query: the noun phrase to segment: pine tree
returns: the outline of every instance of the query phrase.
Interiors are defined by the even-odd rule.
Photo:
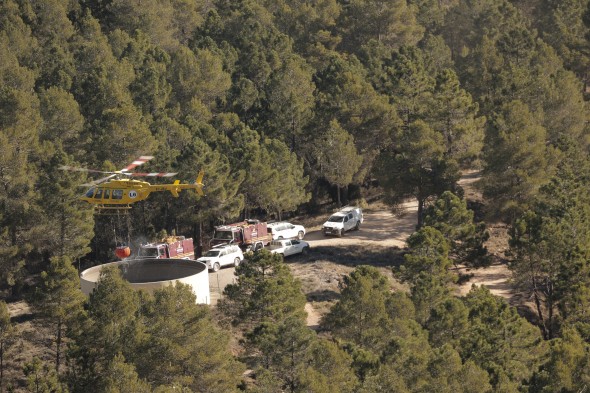
[[[312,3],[302,3],[296,0],[272,1],[263,1],[265,8],[272,12],[276,26],[294,41],[293,45],[296,52],[311,56],[316,55],[326,49],[333,49],[341,39],[332,31],[341,12],[342,8],[341,4],[334,0],[323,0]]]
[[[545,142],[546,138],[545,129],[538,123],[525,104],[519,101],[515,101],[502,107],[489,124],[486,137],[485,164],[482,181],[483,195],[493,203],[489,210],[491,214],[498,214],[510,221],[530,203],[532,198],[537,192],[540,185],[547,181],[552,172],[549,158],[551,151],[547,149]]]
[[[352,0],[344,7],[338,25],[343,37],[340,47],[345,51],[353,53],[364,43],[372,39],[382,42],[391,47],[398,47],[402,45],[413,45],[419,41],[423,33],[423,27],[416,22],[416,9],[405,1],[391,0]]]
[[[271,166],[277,170],[276,183],[271,193],[272,197],[268,205],[272,210],[277,212],[280,221],[282,212],[295,211],[299,205],[306,202],[310,199],[310,195],[306,190],[309,179],[305,174],[302,160],[298,158],[296,154],[290,151],[285,144],[277,140],[265,140],[265,147],[270,155],[269,160],[266,164]]]
[[[583,391],[590,383],[590,359],[588,343],[584,342],[575,329],[566,329],[563,333],[563,337],[552,340],[548,359],[533,375],[529,390],[531,392],[538,392],[542,393],[555,392],[576,392]]]
[[[27,379],[27,387],[29,391],[43,393],[66,393],[67,389],[59,381],[57,372],[41,361],[38,357],[34,357],[32,361],[26,364],[23,368],[23,372]]]
[[[494,389],[501,389],[502,385],[515,387],[530,378],[547,352],[547,346],[537,328],[518,315],[516,309],[510,306],[502,299],[491,294],[486,287],[473,288],[464,300],[469,312],[470,327],[461,338],[458,348],[464,361],[470,360],[483,369],[489,372]]]
[[[442,233],[432,227],[426,226],[410,236],[407,240],[409,251],[404,257],[405,263],[393,272],[403,282],[409,282],[411,293],[410,297],[415,306],[415,319],[424,326],[431,314],[432,310],[449,298],[450,292],[448,285],[454,278],[447,269],[452,265],[448,257],[449,245]]]
[[[188,104],[195,98],[199,99],[207,108],[216,108],[216,100],[221,98],[226,94],[229,89],[231,84],[230,75],[223,70],[223,60],[218,54],[206,49],[200,49],[194,52],[185,47],[182,47],[171,56],[171,63],[168,68],[169,72],[169,78],[172,88],[171,105],[178,104],[186,113]]]
[[[57,256],[52,258],[49,269],[41,274],[41,281],[39,286],[35,292],[33,304],[37,311],[53,326],[55,334],[56,355],[55,356],[55,370],[59,375],[62,356],[62,345],[64,336],[64,332],[78,315],[83,312],[83,305],[86,299],[80,290],[78,273],[68,256]]]
[[[72,94],[62,89],[55,87],[51,87],[39,93],[40,106],[40,110],[43,121],[43,125],[39,137],[41,141],[50,141],[54,143],[61,142],[65,151],[69,154],[79,159],[83,158],[82,148],[84,141],[80,139],[84,124],[84,117],[81,115],[79,106]]]
[[[375,168],[375,173],[380,182],[387,192],[387,197],[390,203],[394,204],[407,197],[415,197],[418,201],[418,227],[422,226],[426,200],[430,197],[451,189],[459,177],[458,167],[453,160],[448,161],[444,157],[445,148],[442,136],[422,121],[416,121],[405,130],[401,140],[396,148],[382,153],[378,158]]]
[[[590,300],[587,289],[588,283],[587,277],[588,267],[586,262],[590,248],[590,214],[585,183],[589,173],[587,164],[578,153],[578,149],[570,149],[568,157],[560,163],[557,173],[548,184],[542,187],[530,210],[518,219],[512,229],[511,247],[516,258],[511,265],[517,286],[527,291],[535,302],[539,325],[547,339],[558,336],[559,325],[577,325],[581,332],[587,331],[590,322],[583,311],[587,308]],[[583,333],[584,338],[589,333]]]
[[[272,254],[264,249],[254,254],[248,254],[245,261],[236,268],[237,283],[226,286],[224,293],[225,297],[217,304],[221,311],[234,325],[243,328],[247,353],[254,356],[263,368],[269,370],[263,382],[274,387],[278,383],[292,393],[297,391],[300,379],[308,358],[308,350],[314,338],[314,333],[305,325],[304,296],[301,290],[301,284],[291,274],[289,267],[285,265],[280,255]]]
[[[102,267],[97,286],[90,295],[88,302],[88,312],[80,318],[71,333],[72,343],[69,347],[68,354],[69,363],[68,376],[69,386],[72,392],[84,392],[90,390],[100,390],[104,388],[107,381],[108,371],[116,355],[121,354],[130,362],[143,355],[135,351],[141,338],[143,328],[138,318],[139,302],[139,296],[122,277],[117,267],[113,266]]]
[[[468,310],[462,301],[456,298],[448,297],[431,309],[430,315],[426,324],[426,328],[429,333],[429,340],[432,346],[436,348],[446,345],[450,345],[456,347],[461,338],[469,327],[468,318]]]
[[[309,361],[308,369],[304,374],[315,373],[316,380],[325,381],[325,392],[336,391],[344,393],[355,391],[358,381],[351,368],[352,362],[352,357],[334,343],[323,339],[318,339],[313,341],[308,351]],[[305,391],[306,381],[300,379],[301,391]]]
[[[302,59],[295,57],[286,61],[272,76],[267,89],[266,95],[270,112],[269,117],[268,127],[260,127],[264,129],[268,128],[274,131],[270,134],[281,139],[294,151],[299,151],[298,141],[301,137],[302,131],[311,118],[313,106],[315,102],[313,94],[315,89],[312,79],[312,70]]]
[[[197,244],[202,247],[202,230],[203,224],[209,221],[223,221],[238,216],[244,205],[244,196],[239,193],[240,187],[246,175],[242,169],[233,169],[227,156],[211,148],[200,138],[193,138],[190,144],[186,146],[182,153],[177,159],[176,170],[184,176],[196,176],[199,171],[204,171],[203,188],[205,195],[201,196],[191,191],[182,193],[179,198],[174,200],[171,209],[171,213],[176,216],[177,223],[185,225],[193,229],[193,238],[198,239]],[[154,221],[160,220],[155,216]]]
[[[485,118],[478,116],[478,105],[472,101],[471,95],[461,88],[457,75],[450,69],[445,69],[437,74],[435,87],[433,92],[432,104],[428,109],[427,119],[434,129],[442,134],[446,149],[446,155],[464,165],[469,164],[477,160],[483,147],[484,133],[483,127]]]
[[[232,357],[229,349],[230,337],[213,323],[208,309],[195,303],[195,296],[190,287],[181,283],[154,292],[153,300],[149,299],[141,308],[146,328],[142,344],[136,349],[135,360],[139,376],[149,381],[154,386],[175,386],[180,389],[188,389],[195,392],[234,392],[240,381],[244,367]]]
[[[465,200],[458,197],[449,191],[446,191],[426,210],[424,222],[425,226],[430,226],[440,231],[450,244],[450,256],[454,263],[464,263],[475,266],[485,266],[490,264],[491,260],[483,243],[488,240],[489,236],[484,223],[473,223],[474,212],[468,209]]]
[[[347,132],[340,125],[336,120],[332,120],[327,130],[320,141],[315,147],[315,150],[320,168],[320,172],[326,179],[331,184],[335,185],[337,189],[337,201],[339,207],[341,205],[340,189],[351,183],[362,162],[362,157],[358,154],[355,146],[353,137]]]
[[[283,261],[281,256],[277,254],[272,254],[265,250],[261,250],[260,252],[247,256],[247,260],[236,268],[237,283],[226,286],[224,292],[225,298],[217,305],[234,324],[244,326],[248,331],[266,321],[281,321],[291,316],[295,316],[303,320],[305,315],[304,307],[305,298],[301,290],[301,283],[293,277],[288,266]]]
[[[261,323],[246,335],[248,345],[260,351],[261,357],[260,361],[263,367],[271,372],[290,393],[299,391],[301,382],[300,380],[308,361],[310,348],[315,337],[314,332],[307,327],[304,320],[296,315],[291,315],[277,321],[269,320]]]
[[[27,257],[32,250],[36,220],[35,205],[30,201],[34,199],[34,186],[36,175],[32,161],[38,151],[39,130],[41,126],[38,97],[33,93],[34,89],[31,71],[25,67],[12,68],[8,63],[6,68],[0,65],[0,80],[4,81],[4,86],[0,91],[0,142],[4,148],[4,153],[0,159],[0,182],[5,185],[0,191],[0,286],[13,288],[20,280],[20,276]],[[6,41],[0,39],[0,47],[2,51],[6,50],[7,58],[0,61],[16,61],[16,55],[24,52],[11,53]],[[20,39],[18,30],[12,30],[14,41]]]
[[[39,227],[35,245],[38,250],[44,252],[50,257],[68,258],[71,262],[84,256],[90,251],[89,243],[94,235],[93,230],[94,221],[92,217],[92,207],[79,201],[81,195],[78,185],[84,183],[84,178],[78,173],[59,170],[59,166],[71,164],[71,160],[61,149],[61,144],[59,140],[55,141],[57,146],[54,153],[47,147],[47,156],[38,164],[45,169],[39,171],[39,178],[37,182],[38,196],[35,201],[40,207],[41,212],[37,218]]]
[[[589,83],[588,68],[590,64],[588,37],[590,33],[590,27],[587,22],[588,8],[588,3],[584,0],[568,0],[566,1],[549,1],[540,3],[538,9],[538,13],[532,21],[541,32],[542,39],[556,49],[567,68],[575,72],[579,79],[584,82],[584,86],[587,87]]]
[[[139,378],[134,366],[132,364],[126,363],[124,357],[121,355],[116,355],[105,374],[106,381],[104,391],[107,393],[123,393],[127,392],[148,393],[152,392],[150,386],[146,381]]]
[[[315,118],[308,128],[308,135],[306,145],[308,159],[313,165],[313,170],[317,173],[321,168],[321,162],[317,161],[316,146],[325,144],[322,140],[325,132],[317,133],[318,128],[327,130],[326,126],[335,119],[346,132],[352,135],[357,152],[362,157],[362,162],[353,179],[356,184],[363,182],[368,175],[379,152],[392,145],[398,129],[400,121],[393,105],[390,104],[388,97],[378,92],[364,77],[366,71],[360,62],[354,57],[349,58],[336,54],[331,54],[324,62],[314,76],[317,92]],[[314,177],[322,177],[321,172]],[[300,154],[304,154],[305,150],[301,150]]]
[[[344,284],[340,299],[323,319],[321,323],[322,328],[330,330],[335,337],[352,342],[368,350],[378,354],[389,339],[391,326],[391,322],[386,311],[386,305],[390,296],[388,280],[374,268],[367,266],[360,266],[349,275],[345,277]]]

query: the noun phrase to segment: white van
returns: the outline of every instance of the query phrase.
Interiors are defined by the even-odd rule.
[[[242,250],[236,245],[221,245],[213,248],[208,251],[201,257],[196,260],[207,265],[208,269],[212,270],[216,272],[223,266],[229,265],[238,266],[242,262],[244,258]]]
[[[364,219],[361,207],[345,207],[338,212],[332,215],[322,226],[322,231],[325,236],[331,234],[339,236],[343,236],[346,231],[353,230],[358,230]]]

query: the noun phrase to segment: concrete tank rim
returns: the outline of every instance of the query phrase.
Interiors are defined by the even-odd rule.
[[[199,269],[193,274],[171,279],[165,279],[154,281],[133,282],[129,281],[130,283],[135,285],[150,284],[154,284],[168,282],[179,281],[206,271],[208,274],[208,269],[207,265],[196,260],[186,259],[174,259],[136,258],[131,259],[126,259],[119,261],[114,261],[90,267],[91,268],[86,269],[80,273],[80,279],[92,283],[98,283],[100,276],[100,272],[102,268],[111,265],[118,266],[124,263],[133,261],[140,262],[149,262],[165,266],[183,265],[187,267]],[[95,272],[98,273],[94,279],[89,279],[88,275]]]

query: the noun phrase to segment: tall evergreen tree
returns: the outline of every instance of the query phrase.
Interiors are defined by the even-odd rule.
[[[485,164],[482,181],[483,196],[489,199],[492,205],[488,211],[492,214],[498,214],[510,221],[531,202],[531,198],[536,194],[539,186],[546,182],[551,174],[550,157],[551,151],[545,144],[545,129],[538,123],[525,104],[519,101],[515,101],[502,107],[498,113],[490,121],[486,135]]]
[[[300,204],[307,202],[310,198],[310,194],[306,191],[308,185],[309,177],[305,175],[303,161],[298,158],[296,154],[290,151],[285,144],[277,140],[265,140],[265,148],[269,151],[270,159],[266,165],[271,165],[277,170],[276,183],[274,188],[273,197],[270,201],[269,206],[273,211],[277,212],[280,221],[282,212],[295,211]]]
[[[368,175],[376,157],[380,151],[392,145],[395,139],[400,123],[398,115],[386,96],[378,93],[364,77],[366,71],[355,57],[348,58],[337,54],[331,54],[315,75],[314,81],[318,90],[316,104],[316,118],[308,130],[307,151],[313,154],[315,151],[314,147],[323,136],[317,133],[317,127],[325,128],[334,118],[345,131],[352,135],[357,151],[362,157],[362,163],[354,177],[355,184],[363,182]],[[313,170],[317,171],[319,167],[316,157],[312,156],[308,158],[314,165]]]
[[[35,205],[31,202],[34,198],[34,185],[36,178],[36,171],[32,162],[38,151],[39,132],[41,125],[41,117],[39,111],[39,102],[34,92],[33,80],[29,70],[24,67],[6,68],[0,66],[0,80],[4,81],[0,93],[0,141],[4,147],[5,152],[0,159],[0,182],[5,185],[0,190],[0,274],[0,285],[4,287],[13,287],[18,281],[27,256],[31,252],[36,220]],[[16,60],[14,55],[7,49],[8,59],[0,61]],[[17,35],[17,30],[11,32]]]
[[[459,178],[458,166],[454,160],[446,160],[444,156],[445,150],[444,142],[441,135],[422,121],[416,121],[405,129],[398,145],[394,148],[381,153],[376,163],[375,174],[386,191],[388,200],[394,205],[404,199],[410,197],[416,198],[418,202],[418,227],[423,226],[424,211],[426,200],[432,196],[441,194],[445,191],[452,189]]]
[[[490,373],[492,386],[497,390],[510,389],[514,392],[520,384],[530,378],[547,352],[546,342],[542,340],[539,330],[523,318],[519,316],[515,308],[509,306],[505,300],[491,294],[486,287],[473,288],[464,300],[469,312],[470,327],[462,337],[458,349],[464,360],[471,360],[476,364]]]
[[[315,152],[320,169],[320,173],[324,176],[329,183],[335,185],[337,189],[337,202],[339,207],[341,204],[341,199],[340,190],[352,182],[353,177],[358,170],[362,161],[362,157],[358,154],[355,146],[353,137],[345,130],[340,125],[337,120],[332,120],[329,125],[327,130],[315,146]]]
[[[281,68],[273,73],[267,89],[266,95],[270,112],[268,126],[263,128],[272,130],[272,136],[279,138],[285,142],[294,152],[299,150],[298,144],[303,130],[311,118],[314,101],[314,93],[315,87],[312,81],[312,69],[302,59],[295,57],[285,61]]]
[[[419,41],[423,33],[423,28],[416,20],[416,9],[406,1],[392,0],[352,0],[344,8],[338,23],[343,37],[340,47],[345,51],[353,53],[364,43],[372,39],[381,41],[387,45],[395,48],[404,45],[413,45]]]
[[[27,380],[27,387],[30,391],[34,392],[47,393],[51,392],[60,393],[64,393],[68,390],[60,382],[56,371],[50,367],[37,357],[34,357],[31,362],[24,365],[23,370],[25,376]]]
[[[35,308],[51,325],[55,334],[55,370],[59,375],[62,358],[62,347],[64,336],[64,332],[70,325],[83,311],[83,305],[86,300],[79,287],[79,279],[77,269],[73,266],[71,260],[66,256],[63,255],[52,258],[49,269],[41,274],[41,281],[39,287],[36,289],[33,303]]]
[[[117,355],[106,372],[105,392],[110,393],[123,393],[127,392],[148,393],[153,391],[145,380],[140,379],[133,365],[125,362],[123,355]]]
[[[254,254],[247,254],[247,260],[236,268],[237,283],[226,286],[224,293],[226,297],[218,303],[220,309],[231,322],[245,331],[247,353],[256,357],[262,367],[267,370],[268,374],[264,372],[266,383],[276,386],[277,382],[283,388],[291,392],[297,391],[308,356],[308,350],[315,335],[305,324],[304,298],[300,282],[294,278],[280,255],[272,254],[264,249]]]
[[[229,392],[237,390],[244,367],[232,357],[229,348],[230,337],[213,324],[208,309],[195,303],[195,296],[190,287],[181,283],[155,292],[153,300],[149,299],[141,308],[146,328],[142,344],[136,349],[141,356],[136,356],[138,375],[150,382],[154,386],[171,386],[196,392]]]
[[[483,243],[489,239],[489,233],[486,231],[484,223],[474,223],[473,218],[474,214],[472,210],[467,209],[467,205],[465,200],[458,197],[449,191],[446,191],[426,210],[424,222],[426,226],[430,226],[440,231],[450,244],[450,255],[455,263],[465,263],[476,266],[485,266],[492,262],[487,254],[487,250]]]
[[[390,289],[387,279],[374,268],[367,266],[360,266],[349,275],[345,277],[344,286],[340,299],[323,319],[321,323],[322,327],[331,331],[335,337],[352,342],[362,347],[378,354],[388,340],[391,322],[386,311],[386,305],[390,295]]]
[[[590,359],[588,343],[584,342],[576,330],[570,329],[566,329],[563,333],[563,337],[551,341],[551,345],[548,359],[533,376],[530,386],[529,391],[534,392],[546,393],[551,392],[576,392],[583,391],[590,383]]]
[[[542,187],[533,205],[515,224],[512,231],[511,247],[514,251],[515,259],[511,265],[517,285],[530,293],[535,302],[539,323],[546,338],[552,338],[557,335],[560,324],[578,326],[584,338],[588,337],[588,328],[590,322],[582,310],[587,308],[590,300],[587,289],[588,285],[588,267],[587,263],[590,241],[590,214],[585,184],[588,177],[588,167],[576,150],[571,148],[570,156],[559,165],[557,174],[548,184]]]
[[[136,352],[137,345],[140,341],[143,328],[138,318],[139,298],[137,294],[122,277],[118,268],[114,266],[102,267],[97,286],[90,295],[87,314],[80,319],[75,327],[71,332],[73,342],[68,351],[69,364],[68,375],[68,384],[72,392],[85,392],[89,390],[103,390],[108,380],[108,371],[117,354],[121,354],[131,362],[142,355]]]
[[[584,84],[585,89],[590,84],[588,70],[590,64],[590,58],[588,37],[590,36],[590,25],[588,21],[589,5],[585,0],[575,0],[539,2],[532,21],[541,33],[543,40],[555,48],[567,68],[575,72],[578,77]]]
[[[444,69],[437,75],[436,82],[432,97],[432,104],[428,109],[427,119],[434,129],[442,134],[446,149],[446,155],[464,165],[469,164],[478,159],[483,145],[484,134],[483,130],[484,118],[478,116],[478,105],[472,101],[471,96],[460,87],[459,81],[454,71],[450,69]]]
[[[220,302],[219,307],[234,324],[243,326],[250,330],[256,326],[267,321],[279,322],[291,316],[303,319],[305,314],[303,307],[306,299],[301,291],[301,283],[292,276],[288,266],[284,264],[280,255],[272,254],[265,250],[247,256],[246,261],[236,268],[237,283],[226,286],[224,293],[226,297]]]
[[[42,212],[38,218],[38,224],[40,228],[35,242],[36,247],[50,257],[54,256],[67,258],[73,261],[85,256],[90,250],[89,245],[93,235],[93,225],[92,208],[86,204],[82,204],[79,200],[80,195],[79,184],[84,183],[83,177],[73,172],[66,172],[59,170],[59,166],[69,164],[70,160],[61,150],[61,144],[58,140],[55,154],[45,158],[39,165],[45,169],[40,171],[37,186],[39,191],[36,203],[43,207]]]

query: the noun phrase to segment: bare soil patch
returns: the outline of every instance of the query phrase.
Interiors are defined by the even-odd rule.
[[[346,233],[343,237],[324,237],[320,230],[323,223],[328,215],[308,219],[308,233],[304,239],[310,243],[312,251],[306,256],[295,257],[287,261],[294,275],[301,280],[304,292],[307,297],[308,326],[317,327],[322,317],[338,299],[340,295],[342,277],[350,273],[356,266],[365,264],[377,267],[383,274],[390,278],[392,287],[396,289],[407,290],[405,286],[393,278],[392,267],[403,264],[403,254],[407,239],[415,230],[417,223],[417,201],[407,201],[394,212],[384,204],[374,203],[364,210],[365,220],[359,231]],[[486,244],[494,262],[489,268],[471,269],[461,266],[455,269],[457,273],[466,277],[456,289],[457,296],[465,296],[473,285],[479,286],[484,285],[495,295],[504,297],[511,305],[524,307],[522,295],[514,291],[510,280],[511,274],[507,266],[505,253],[508,248],[508,237],[506,225],[501,224],[489,225],[490,238]],[[478,171],[466,171],[459,183],[471,208],[481,206],[482,197],[475,185],[480,176]]]

